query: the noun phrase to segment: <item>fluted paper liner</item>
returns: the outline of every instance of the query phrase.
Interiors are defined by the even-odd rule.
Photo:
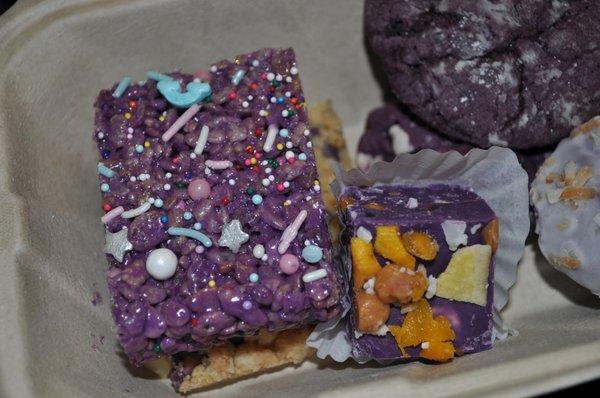
[[[499,246],[495,256],[494,287],[494,340],[503,340],[516,332],[504,323],[500,314],[508,302],[510,289],[516,281],[518,263],[523,254],[525,240],[530,229],[528,198],[528,176],[520,165],[514,152],[505,148],[493,147],[487,150],[473,149],[464,156],[454,151],[442,153],[427,149],[414,154],[403,154],[398,156],[391,162],[376,162],[366,173],[356,169],[344,172],[339,165],[334,166],[337,178],[331,185],[332,190],[338,199],[346,186],[358,186],[365,187],[383,184],[396,183],[414,186],[423,186],[435,183],[458,185],[472,190],[484,199],[496,214],[500,223],[500,233]],[[352,347],[347,335],[346,321],[351,304],[347,294],[343,302],[345,311],[339,318],[317,326],[307,341],[308,345],[317,349],[317,356],[321,358],[332,357],[335,361],[342,362],[352,357]],[[351,264],[348,257],[341,268],[346,278],[346,293],[350,292],[348,285]]]

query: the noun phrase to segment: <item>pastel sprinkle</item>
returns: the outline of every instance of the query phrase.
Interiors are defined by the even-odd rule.
[[[195,224],[194,222],[193,228],[196,230],[200,230],[201,228],[201,223],[197,222]]]
[[[250,301],[246,300],[247,301],[244,301],[242,305],[245,310],[250,310],[252,307],[252,303]]]
[[[141,153],[142,153],[144,149],[143,145],[139,144],[136,144],[135,147],[136,152]]]
[[[233,77],[231,83],[237,86],[245,75],[245,71],[241,69],[237,71],[236,72]]]
[[[302,161],[305,161],[307,159],[307,155],[305,153],[301,153],[298,155],[298,159]]]
[[[307,245],[302,251],[302,256],[306,262],[313,263],[313,264],[318,262],[322,259],[323,255],[323,251],[319,246],[313,245]]]
[[[132,80],[132,78],[128,76],[124,76],[121,80],[117,86],[113,93],[113,97],[117,98],[121,97],[130,84]]]
[[[260,205],[263,201],[263,200],[262,196],[258,194],[254,194],[252,197],[252,200],[253,204],[258,205]]]
[[[105,224],[117,217],[121,215],[124,211],[124,209],[121,205],[109,211],[100,218],[101,222]]]
[[[226,160],[210,160],[210,159],[205,161],[205,165],[210,168],[213,169],[218,169],[220,170],[229,168],[233,166],[233,162]]]
[[[133,218],[138,216],[144,213],[150,209],[152,205],[148,202],[143,203],[143,204],[136,208],[123,212],[121,216],[124,218]]]
[[[165,98],[171,104],[179,108],[187,108],[202,101],[210,96],[212,92],[209,84],[197,81],[192,81],[186,85],[185,91],[182,91],[182,88],[179,82],[174,80],[162,80],[157,83],[157,89]]]
[[[302,277],[303,282],[308,283],[321,279],[327,276],[327,271],[324,269],[317,269],[319,270],[312,271],[305,274]]]
[[[259,277],[257,273],[251,273],[249,276],[249,281],[253,283],[254,283],[258,282],[259,278]]]
[[[201,155],[206,145],[207,140],[209,132],[209,127],[205,125],[203,125],[201,129],[199,137],[194,149],[194,153],[197,155]]]
[[[98,173],[108,178],[112,178],[116,173],[112,170],[106,166],[101,163],[99,163],[98,166]]]
[[[266,153],[272,150],[273,146],[276,136],[278,133],[278,127],[273,124],[272,124],[268,126],[268,131],[267,136],[263,145],[263,149]]]
[[[191,120],[200,109],[202,105],[194,104],[189,107],[165,132],[162,136],[162,140],[166,142],[170,140],[189,120]]]
[[[160,217],[160,221],[161,223],[166,225],[168,223],[169,219],[167,215],[163,215]]]
[[[253,247],[253,256],[258,259],[261,259],[265,254],[265,248],[262,244],[258,244]]]
[[[153,71],[148,71],[147,73],[147,77],[151,79],[159,81],[164,80],[174,80],[170,76]]]
[[[193,216],[191,212],[187,211],[185,213],[184,211],[183,218],[186,220],[190,220]]]
[[[298,214],[295,219],[284,231],[280,239],[278,247],[278,254],[284,254],[287,250],[292,241],[295,239],[301,226],[307,217],[308,213],[306,210],[301,210]]]
[[[208,286],[212,288],[214,288],[216,286],[216,282],[214,280],[210,280],[208,283]]]
[[[212,247],[212,241],[204,234],[196,230],[187,228],[174,227],[170,227],[167,231],[169,235],[181,236],[185,236],[197,240],[202,243],[206,247]]]
[[[163,200],[159,198],[158,198],[156,199],[155,199],[153,204],[154,204],[155,207],[160,208],[163,206]]]
[[[101,191],[104,192],[108,192],[110,188],[109,184],[105,183],[102,183],[100,187]]]
[[[289,131],[286,129],[281,129],[279,132],[279,134],[280,136],[285,138],[289,136]]]

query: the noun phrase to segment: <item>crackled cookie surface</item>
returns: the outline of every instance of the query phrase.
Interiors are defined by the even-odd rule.
[[[293,50],[266,49],[238,56],[234,61],[222,61],[192,75],[174,73],[167,75],[150,72],[147,81],[132,83],[127,77],[111,90],[102,90],[97,99],[94,137],[101,155],[98,167],[103,203],[107,242],[105,248],[110,265],[107,277],[119,339],[131,362],[139,364],[166,354],[206,349],[236,336],[254,335],[262,328],[273,331],[292,328],[329,319],[338,314],[340,289],[332,264],[331,247],[300,82]]]
[[[543,254],[553,266],[596,294],[600,296],[600,248],[598,244],[600,236],[600,201],[598,195],[600,188],[600,117],[596,117],[574,130],[569,138],[562,141],[540,169],[532,185],[530,193],[532,203],[535,208],[537,219],[536,231],[539,235],[539,246]]]
[[[358,167],[365,172],[375,161],[392,161],[396,155],[407,153],[413,153],[426,148],[442,152],[454,150],[464,154],[475,147],[469,144],[452,140],[421,125],[404,113],[394,104],[388,103],[371,111],[368,116],[364,132],[359,141],[357,155]],[[527,151],[515,151],[521,165],[526,171],[531,182],[540,165],[549,154],[547,148]]]
[[[356,358],[371,358],[383,362],[404,358],[421,358],[437,361],[446,361],[457,355],[489,349],[492,343],[493,257],[497,244],[499,227],[495,214],[481,198],[469,190],[457,186],[437,185],[418,187],[384,185],[364,189],[353,187],[346,188],[340,201],[340,213],[344,224],[342,243],[348,247],[345,259],[351,271],[353,307],[349,333]]]
[[[401,102],[428,124],[451,137],[482,147],[500,145],[518,149],[539,147],[555,143],[567,136],[571,129],[595,115],[600,105],[600,25],[596,22],[600,11],[600,2],[594,0],[572,1],[535,0],[531,1],[502,0],[496,1],[367,0],[365,6],[365,22],[366,34],[375,54],[380,61],[393,91]]]

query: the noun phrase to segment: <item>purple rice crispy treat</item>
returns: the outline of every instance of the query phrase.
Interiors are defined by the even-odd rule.
[[[457,354],[472,353],[492,348],[492,327],[494,263],[493,254],[496,248],[493,239],[498,230],[496,216],[484,200],[473,192],[457,186],[437,185],[418,187],[385,185],[368,188],[349,187],[345,189],[340,200],[341,206],[341,217],[345,228],[342,235],[342,242],[351,254],[346,254],[354,269],[352,279],[354,302],[348,334],[352,342],[354,358],[371,358],[383,364],[404,357],[389,327],[402,325],[408,311],[414,310],[415,304],[419,299],[429,301],[434,316],[443,315],[450,323],[455,334],[454,347]],[[354,245],[362,242],[361,247],[373,247],[375,256],[382,269],[401,266],[408,278],[418,277],[427,282],[424,296],[391,302],[389,316],[385,324],[376,324],[379,328],[375,333],[358,330],[361,317],[358,313],[356,296],[365,293],[384,301],[384,287],[379,279],[386,275],[380,271],[364,278],[368,281],[361,287],[362,282],[355,283],[361,259]],[[377,246],[390,239],[384,237],[381,228],[398,227],[396,252],[408,252],[413,258],[413,264],[399,264],[397,259],[392,260]],[[433,256],[417,256],[406,234],[411,231],[424,233],[436,243],[432,247],[438,247]],[[412,359],[421,357],[421,346],[409,346],[405,351]],[[411,284],[412,292],[419,289]]]
[[[371,111],[368,116],[364,133],[361,137],[358,145],[357,162],[360,169],[364,171],[368,169],[372,163],[379,160],[390,161],[397,155],[403,153],[413,153],[426,148],[442,152],[454,150],[464,154],[475,147],[466,143],[452,140],[421,125],[400,110],[391,102]],[[522,166],[527,172],[531,183],[536,172],[550,152],[546,150],[533,150],[529,151],[515,151]]]
[[[94,138],[102,157],[99,168],[107,237],[105,249],[109,263],[107,277],[119,340],[131,362],[138,365],[161,356],[207,349],[235,337],[253,335],[263,328],[270,331],[289,329],[330,319],[339,313],[340,285],[333,267],[329,237],[295,56],[292,49],[265,49],[238,56],[234,62],[222,61],[211,66],[210,71],[198,71],[195,76],[178,73],[167,75],[149,73],[149,81],[131,84],[127,81],[100,93],[97,99]]]
[[[429,125],[448,136],[483,148],[499,144],[515,149],[539,148],[556,143],[568,135],[571,129],[592,117],[600,106],[600,24],[596,21],[600,11],[600,2],[594,0],[568,1],[534,0],[529,1],[501,0],[495,1],[367,0],[365,4],[365,25],[366,35],[394,93],[402,103]]]

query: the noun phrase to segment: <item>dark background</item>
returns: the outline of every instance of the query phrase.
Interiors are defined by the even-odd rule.
[[[600,391],[600,379],[598,379],[593,381],[562,390],[552,393],[539,396],[550,398],[560,397],[570,395],[583,395],[587,391]],[[0,0],[0,15],[13,5],[17,1],[11,0]]]

